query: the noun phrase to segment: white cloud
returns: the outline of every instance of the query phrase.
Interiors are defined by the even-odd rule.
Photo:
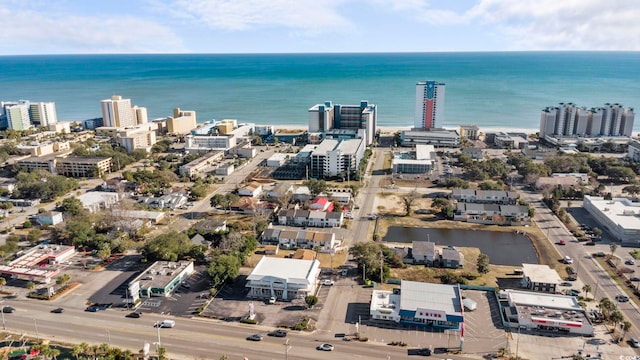
[[[505,50],[640,50],[640,21],[640,7],[637,0],[538,0],[534,1],[518,0],[478,0],[477,4],[464,10],[452,10],[453,6],[461,5],[425,0],[375,0],[375,4],[386,7],[393,11],[406,13],[422,22],[434,25],[470,25],[477,29],[481,27],[503,38]]]
[[[31,9],[15,7],[0,7],[0,17],[2,21],[3,30],[0,34],[0,42],[4,44],[2,50],[13,54],[36,53],[151,53],[184,52],[185,50],[180,39],[169,29],[156,23],[129,15],[79,16],[71,14],[55,13],[43,11],[37,12]]]
[[[347,29],[353,26],[347,18],[341,14],[338,8],[345,0],[326,0],[322,1],[312,0],[242,0],[176,0],[172,5],[174,15],[178,13],[206,23],[211,28],[234,31],[270,27],[284,27],[296,32],[301,32],[313,34],[328,33]]]
[[[545,0],[531,1],[509,0],[483,0],[467,12],[467,16],[483,22],[487,25],[496,26],[511,43],[511,49],[588,50],[640,50],[640,24],[637,20],[640,16],[640,9],[637,5],[637,0]]]

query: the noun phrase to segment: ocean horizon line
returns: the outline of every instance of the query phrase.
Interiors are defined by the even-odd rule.
[[[459,51],[451,50],[441,51],[394,51],[386,52],[382,51],[374,52],[329,52],[325,51],[321,52],[231,52],[227,53],[205,52],[177,52],[173,53],[169,52],[165,53],[96,53],[54,53],[32,54],[0,54],[0,57],[19,57],[76,56],[161,56],[166,55],[170,56],[181,55],[189,56],[196,55],[325,55],[343,55],[347,56],[358,55],[407,55],[414,54],[418,55],[431,54],[531,54],[580,54],[599,53],[603,54],[624,53],[640,53],[640,50],[491,50],[475,51],[463,50]]]

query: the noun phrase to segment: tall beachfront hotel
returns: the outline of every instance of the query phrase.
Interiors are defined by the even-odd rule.
[[[103,118],[103,126],[108,127],[125,128],[148,123],[147,114],[147,109],[143,107],[133,106],[132,107],[130,99],[123,99],[121,96],[115,95],[109,99],[101,100],[101,106]]]
[[[437,127],[444,119],[445,84],[435,81],[419,81],[416,85],[416,99],[414,123],[414,129],[429,130]]]

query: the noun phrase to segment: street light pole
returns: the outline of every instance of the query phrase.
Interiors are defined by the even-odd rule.
[[[291,347],[290,345],[289,347],[289,341],[287,338],[284,344],[285,348],[285,360],[288,360],[288,353]]]
[[[6,327],[4,313],[4,309],[2,308],[0,308],[0,313],[2,318],[2,322],[3,330],[6,330]],[[4,301],[2,301],[1,300],[0,305],[3,305],[4,303]]]
[[[37,340],[39,343],[39,334],[37,324],[37,320],[36,318],[32,319],[34,320],[34,324],[36,335]]]
[[[160,329],[160,322],[156,322],[155,325],[155,326],[157,330],[157,351],[159,354],[159,350],[161,346]]]

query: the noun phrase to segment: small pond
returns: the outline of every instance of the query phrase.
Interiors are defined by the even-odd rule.
[[[524,263],[538,264],[538,258],[534,248],[529,238],[524,235],[510,232],[502,232],[467,230],[451,229],[403,227],[393,226],[388,229],[388,231],[382,242],[410,243],[415,240],[429,240],[440,246],[445,246],[450,245],[462,247],[475,247],[479,248],[481,252],[488,255],[491,264],[513,266],[520,266]]]

